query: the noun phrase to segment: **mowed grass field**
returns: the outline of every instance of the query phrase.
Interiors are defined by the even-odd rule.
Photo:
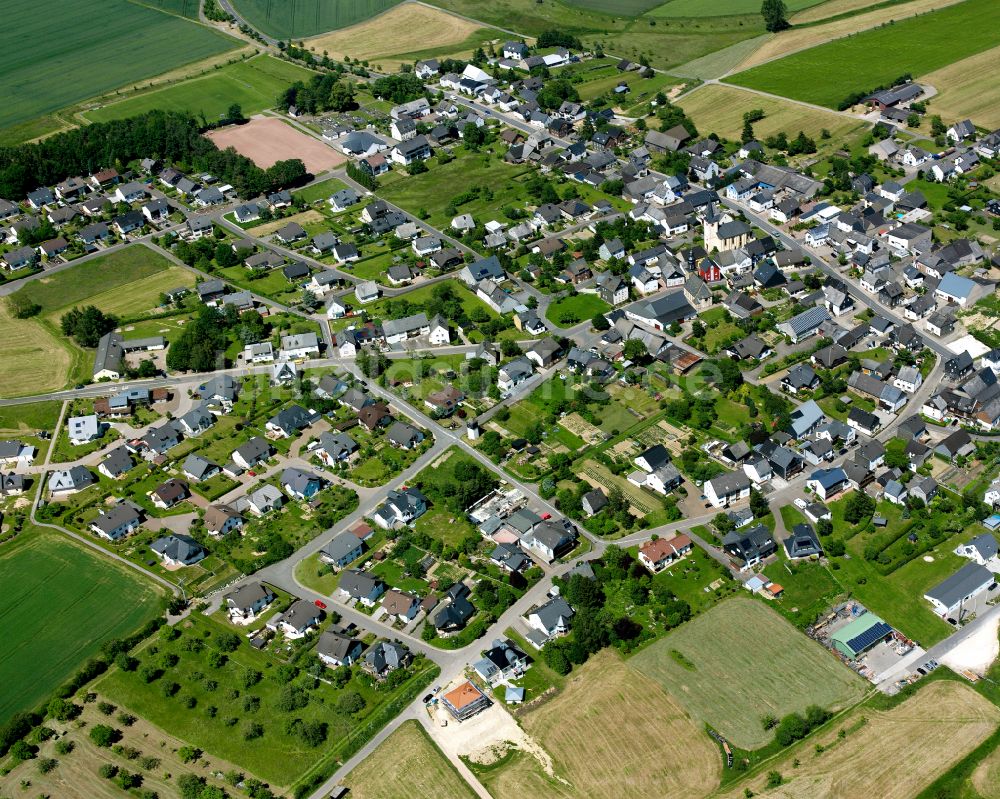
[[[756,15],[760,13],[760,3],[755,0],[712,0],[708,2],[704,0],[670,0],[654,8],[650,15],[656,17],[701,17],[751,15]],[[825,0],[784,0],[789,12],[794,12],[817,5]]]
[[[251,25],[265,33],[280,39],[307,37],[357,24],[397,5],[402,0],[300,0],[234,0],[233,6]]]
[[[938,680],[923,687],[917,693],[889,711],[860,707],[827,730],[768,766],[784,776],[784,785],[765,791],[768,799],[841,799],[845,797],[878,797],[882,799],[911,799],[989,736],[1000,721],[1000,710],[964,683]],[[728,799],[744,798],[747,786],[755,793],[764,793],[764,778],[763,774],[742,783],[724,795]],[[959,796],[946,790],[938,796]],[[846,730],[843,740],[838,737],[839,730]],[[826,750],[816,753],[820,745]]]
[[[976,124],[989,129],[1000,127],[1000,82],[996,78],[997,66],[1000,62],[1000,47],[996,47],[922,76],[918,81],[932,85],[939,92],[932,100],[932,111],[949,121],[971,118]]]
[[[6,343],[0,363],[0,396],[24,396],[64,388],[68,382],[89,378],[93,352],[79,347],[61,334],[60,317],[71,307],[92,304],[104,311],[122,317],[134,316],[154,308],[163,292],[181,286],[194,286],[193,274],[174,265],[158,253],[139,243],[29,282],[15,293],[42,306],[39,315],[21,321],[12,315],[6,302],[0,302],[0,335]],[[45,364],[45,369],[36,368],[40,362]]]
[[[57,686],[70,677],[85,660],[95,654],[104,641],[131,633],[159,611],[160,593],[152,584],[57,534],[30,528],[0,550],[0,630],[4,642],[0,655],[0,723],[15,712],[29,709],[46,699]]]
[[[571,799],[603,799],[609,796],[626,796],[632,799],[693,799],[704,796],[718,785],[722,762],[718,750],[698,723],[691,719],[671,694],[634,669],[611,650],[604,650],[570,675],[564,688],[556,697],[518,719],[523,729],[553,758],[554,778],[547,775],[533,756],[521,753],[506,765],[486,772],[479,776],[495,799],[522,799],[528,797]]]
[[[357,799],[472,799],[475,795],[443,754],[432,741],[418,721],[412,720],[405,722],[342,781]]]
[[[655,8],[661,4],[662,0],[565,0],[567,5],[596,12],[626,17],[632,17],[641,15]]]
[[[280,92],[297,81],[307,82],[315,73],[308,69],[267,55],[260,55],[248,60],[234,63],[208,73],[87,111],[84,116],[92,122],[101,122],[138,115],[154,109],[182,111],[204,116],[209,121],[216,120],[225,114],[231,104],[238,103],[247,117],[273,106]]]
[[[797,104],[750,93],[738,88],[717,84],[711,84],[700,87],[677,102],[694,121],[700,131],[706,134],[714,132],[722,137],[739,140],[743,125],[743,114],[752,109],[764,110],[765,118],[753,124],[755,136],[760,139],[785,131],[792,139],[800,130],[818,142],[823,129],[829,130],[833,141],[841,141],[847,135],[864,127],[866,123],[830,112],[807,108]]]
[[[482,27],[476,23],[435,8],[413,4],[406,4],[396,7],[374,19],[307,40],[306,46],[320,53],[327,53],[336,60],[348,55],[351,59],[375,62],[388,69],[401,63],[412,63],[415,59],[403,56],[411,53],[430,52],[437,53],[438,57],[466,48],[470,53],[483,41],[504,35],[499,31]]]
[[[0,38],[0,51],[5,53],[2,86],[0,90],[0,127],[23,122],[110,90],[237,47],[241,42],[206,26],[126,0],[60,0],[56,14],[53,6],[28,0],[8,0],[4,4],[4,23]]]
[[[749,749],[761,747],[773,738],[773,733],[764,730],[760,719],[769,712],[779,718],[815,704],[830,710],[841,709],[860,699],[864,692],[864,681],[760,602],[734,597],[675,630],[631,659],[630,664],[672,692],[692,716],[716,729],[738,747]],[[680,652],[687,667],[679,662],[673,652]]]
[[[849,94],[888,83],[904,74],[921,75],[1000,45],[1000,4],[992,0],[965,0],[955,5],[824,44],[742,72],[727,79],[731,83],[834,108]]]

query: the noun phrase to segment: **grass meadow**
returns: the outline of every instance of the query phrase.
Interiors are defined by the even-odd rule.
[[[224,115],[231,104],[238,103],[247,117],[273,106],[279,93],[296,81],[307,82],[314,73],[306,68],[266,55],[261,55],[250,59],[227,65],[203,75],[130,97],[86,112],[85,117],[92,122],[101,122],[138,115],[155,109],[173,111],[189,112],[212,121]]]
[[[630,659],[631,665],[670,691],[693,717],[710,725],[740,748],[753,749],[766,744],[774,735],[763,728],[760,718],[769,712],[779,717],[815,704],[831,710],[845,707],[860,699],[865,690],[862,680],[759,601],[734,597],[681,626]]]
[[[0,723],[16,711],[28,710],[42,702],[88,658],[95,654],[104,641],[131,633],[158,613],[161,593],[148,582],[56,533],[28,528],[0,550],[0,583],[5,587],[0,597],[0,628],[5,643],[0,652]]]
[[[1000,5],[993,0],[966,0],[951,6],[836,40],[739,73],[728,79],[730,83],[834,108],[851,92],[863,92],[888,83],[906,73],[919,76],[1000,45]]]
[[[755,0],[714,0],[710,3],[703,0],[669,0],[664,3],[655,5],[649,16],[664,18],[689,18],[746,15],[756,15],[760,13],[760,3]],[[791,14],[820,4],[825,0],[786,0],[785,4]]]
[[[13,126],[129,83],[156,76],[179,66],[225,52],[239,46],[239,41],[198,23],[127,0],[104,0],[96,6],[93,0],[60,0],[56,15],[51,7],[28,0],[8,0],[4,8],[4,24],[0,39],[0,48],[5,54],[4,79],[0,94],[0,127]]]

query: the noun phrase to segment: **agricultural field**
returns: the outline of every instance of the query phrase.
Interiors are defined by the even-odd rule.
[[[208,73],[136,95],[85,112],[85,117],[92,122],[101,122],[138,115],[154,109],[187,112],[210,121],[223,117],[230,105],[237,102],[248,117],[272,106],[280,92],[296,81],[307,82],[314,73],[303,67],[265,54],[243,61],[239,61]]]
[[[274,2],[270,0],[234,0],[233,6],[252,26],[273,37],[286,40],[294,38],[299,39],[354,25],[393,8],[401,0],[340,0],[333,2],[326,0],[295,0],[291,2]]]
[[[356,799],[469,799],[476,796],[433,742],[418,721],[410,720],[405,722],[344,779],[344,783]]]
[[[618,15],[626,17],[637,17],[655,8],[661,4],[662,0],[565,0],[567,5],[600,13]]]
[[[802,25],[827,19],[831,17],[861,12],[872,6],[880,4],[880,0],[830,0],[817,4],[812,4],[791,16],[788,20],[794,25]]]
[[[703,85],[677,102],[694,121],[700,132],[706,135],[713,132],[727,139],[739,141],[743,125],[743,114],[752,109],[763,110],[765,117],[753,125],[755,136],[761,140],[784,131],[792,139],[800,130],[821,145],[820,136],[824,129],[831,133],[831,143],[841,144],[846,137],[866,127],[864,122],[829,112],[807,108],[798,104],[753,94],[734,87],[716,84]]]
[[[732,83],[763,91],[834,108],[851,93],[868,91],[877,86],[886,84],[905,74],[922,75],[997,46],[1000,42],[1000,5],[990,0],[965,0],[955,5],[827,43],[739,73],[727,79]],[[872,58],[872,53],[880,53],[884,57]]]
[[[1000,88],[992,77],[996,64],[1000,62],[1000,46],[978,54],[917,78],[919,83],[932,85],[939,93],[932,98],[931,109],[948,122],[971,117],[976,124],[989,129],[1000,127]]]
[[[27,282],[15,295],[42,306],[37,316],[24,320],[14,318],[6,303],[0,303],[0,332],[9,343],[0,367],[0,396],[28,395],[63,388],[70,380],[83,380],[90,376],[93,355],[63,336],[60,329],[60,316],[75,305],[92,304],[109,313],[124,317],[139,315],[156,307],[162,292],[181,286],[192,286],[195,281],[191,273],[170,263],[163,255],[142,245],[134,245],[75,265],[52,275]],[[47,368],[42,370],[31,368],[41,356],[47,360]]]
[[[38,117],[134,81],[153,77],[182,65],[235,49],[241,42],[204,25],[127,0],[106,0],[96,7],[92,0],[61,0],[57,16],[30,0],[12,0],[5,4],[5,23],[0,45],[7,55],[0,101],[0,128]],[[22,46],[25,41],[35,43],[30,47]]]
[[[762,728],[761,717],[770,712],[778,718],[814,704],[830,710],[840,709],[860,699],[864,691],[862,680],[760,602],[744,598],[733,598],[700,615],[634,656],[630,662],[634,667],[677,695],[678,700],[693,717],[710,725],[740,748],[752,749],[765,745],[774,735]],[[782,653],[780,670],[763,653]]]
[[[197,20],[199,16],[199,10],[200,0],[142,0],[143,4],[166,12],[175,14],[192,19]]]
[[[401,63],[411,64],[425,53],[427,57],[468,56],[484,42],[506,35],[497,30],[482,27],[476,23],[428,6],[407,3],[396,7],[374,19],[307,40],[306,47],[318,53],[324,53],[339,61],[346,56],[352,59],[379,64],[383,70],[396,70]]]
[[[886,799],[907,799],[920,795],[922,790],[981,743],[995,730],[1000,719],[1000,710],[966,684],[948,680],[937,680],[921,687],[914,695],[887,711],[862,706],[801,746],[795,748],[769,767],[783,776],[784,784],[767,790],[766,796],[781,799],[832,799],[836,797],[876,796]],[[724,796],[728,799],[745,796],[745,788],[755,792],[763,791],[764,776],[756,776],[741,783]]]
[[[891,4],[884,7],[882,3],[875,3],[879,7],[875,10],[834,19],[819,24],[797,27],[777,35],[771,34],[761,38],[759,45],[749,52],[732,71],[744,70],[797,52],[885,25],[898,23],[912,16],[932,12],[943,7],[959,3],[964,0],[911,0],[901,4]],[[826,8],[829,3],[815,8]]]
[[[432,672],[421,660],[412,668],[416,676],[395,691],[377,691],[355,674],[342,690],[306,675],[278,674],[283,662],[270,653],[251,649],[244,639],[219,664],[215,657],[223,647],[224,635],[232,635],[227,625],[196,613],[183,625],[179,639],[154,639],[134,653],[141,663],[136,671],[124,672],[116,667],[96,683],[95,690],[174,735],[215,756],[225,758],[265,780],[287,787],[310,771],[331,760],[350,735],[372,734],[388,720],[382,711],[386,704],[410,694],[428,680]],[[324,743],[312,747],[286,723],[295,718],[324,724]],[[144,667],[158,665],[165,655],[177,655],[178,663],[148,683],[144,681]],[[336,709],[339,701],[350,694],[361,699],[361,710]],[[262,678],[247,685],[246,672],[256,673]],[[204,713],[210,705],[218,709],[214,715]],[[258,736],[252,733],[255,723],[262,727]],[[172,683],[179,684],[173,692],[164,689]],[[155,644],[158,654],[148,651]]]
[[[6,687],[0,694],[0,723],[14,712],[28,710],[47,699],[54,689],[69,677],[109,639],[129,635],[155,616],[160,608],[162,592],[132,572],[98,556],[86,548],[50,531],[29,527],[0,550],[0,582],[5,589],[0,597],[0,626],[5,644],[0,655],[0,683]]]
[[[519,722],[529,736],[551,756],[554,774],[548,775],[531,755],[519,752],[499,764],[482,768],[479,778],[496,799],[519,799],[524,796],[565,799],[592,799],[618,794],[633,797],[692,799],[706,795],[718,784],[721,762],[717,748],[673,696],[609,650],[604,650],[575,671],[557,697],[520,717]]]
[[[667,0],[667,2],[656,6],[648,16],[662,18],[670,18],[675,17],[686,18],[747,15],[759,15],[761,5],[754,0],[716,0],[708,4],[702,0]],[[823,0],[785,0],[789,12],[794,12],[815,6],[825,1]]]

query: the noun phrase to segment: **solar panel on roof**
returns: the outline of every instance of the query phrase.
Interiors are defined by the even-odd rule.
[[[892,627],[883,621],[878,623],[846,642],[847,647],[856,653],[862,652],[870,646],[892,632]]]

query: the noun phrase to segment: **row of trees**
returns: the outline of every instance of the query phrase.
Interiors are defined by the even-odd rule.
[[[223,151],[202,134],[203,126],[190,114],[155,110],[130,118],[85,126],[61,133],[34,144],[25,144],[0,148],[0,196],[17,201],[39,186],[52,185],[74,175],[85,175],[110,166],[122,168],[131,161],[149,157],[184,166],[192,170],[210,172],[235,187],[240,196],[251,197],[289,187],[301,181],[307,173],[300,159],[281,160],[265,171],[231,148]]]

